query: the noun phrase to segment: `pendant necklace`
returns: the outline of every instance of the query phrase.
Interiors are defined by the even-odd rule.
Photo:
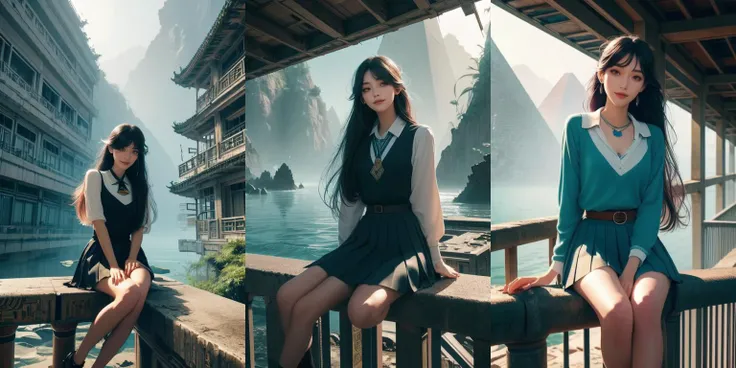
[[[376,158],[373,166],[370,172],[376,181],[379,181],[384,171],[382,163],[382,155],[391,140],[392,136],[393,136],[391,132],[387,132],[386,136],[383,138],[378,138],[377,134],[373,136],[372,141],[372,145]]]
[[[632,126],[632,122],[629,118],[627,124],[621,127],[617,127],[610,123],[601,113],[600,116],[605,123],[612,129],[613,136],[619,138],[623,136],[623,131],[625,131],[631,124]]]

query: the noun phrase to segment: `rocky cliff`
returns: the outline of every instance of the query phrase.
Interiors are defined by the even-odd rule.
[[[165,153],[175,162],[181,162],[180,145],[194,148],[194,143],[187,139],[174,133],[171,128],[172,122],[186,120],[194,114],[196,107],[195,90],[182,88],[171,81],[174,72],[187,65],[205,38],[226,0],[167,0],[159,12],[161,28],[158,34],[148,46],[144,57],[129,74],[127,83],[122,90],[136,115],[148,124],[148,128],[158,137],[166,137]]]
[[[483,160],[483,154],[488,153],[488,145],[491,140],[489,123],[490,119],[491,105],[490,77],[489,75],[491,59],[490,37],[488,34],[483,54],[479,61],[477,72],[472,78],[473,83],[468,96],[469,101],[467,109],[462,116],[460,122],[456,128],[451,130],[451,144],[442,151],[440,160],[437,169],[438,184],[442,187],[462,188],[471,172],[472,166]]]
[[[484,156],[483,160],[471,168],[471,174],[468,178],[468,182],[465,188],[453,201],[459,203],[487,204],[490,205],[491,198],[491,191],[490,154]]]
[[[320,95],[320,89],[312,82],[307,64],[302,63],[246,82],[246,118],[248,133],[255,149],[259,153],[261,162],[264,168],[274,167],[282,163],[287,163],[301,177],[316,178],[323,169],[327,158],[334,152],[332,142],[326,106]]]

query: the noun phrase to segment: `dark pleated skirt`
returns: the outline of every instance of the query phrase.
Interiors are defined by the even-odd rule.
[[[562,276],[562,286],[566,289],[595,269],[609,265],[620,276],[628,262],[634,225],[633,223],[618,225],[610,221],[584,219],[579,224],[574,234],[567,254]],[[682,279],[671,257],[658,237],[656,242],[635,275],[635,280],[645,273],[652,271],[660,272],[669,278],[672,284],[681,283]]]
[[[361,219],[352,233],[340,246],[306,267],[319,266],[324,269],[329,276],[334,276],[352,287],[363,284],[370,285],[379,285],[396,291],[402,294],[419,290],[430,286],[441,277],[434,271],[427,242],[416,216],[411,212],[398,213],[367,214]]]
[[[81,255],[72,279],[64,285],[89,290],[95,290],[96,285],[103,279],[110,277],[110,266],[99,242],[91,238]],[[113,245],[113,250],[119,267],[123,270],[130,251],[130,240],[125,241],[116,241]],[[141,264],[150,274],[151,280],[155,277],[142,248],[138,253],[137,259]]]

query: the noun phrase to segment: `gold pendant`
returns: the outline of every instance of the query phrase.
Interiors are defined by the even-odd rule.
[[[383,167],[382,166],[382,162],[380,158],[376,158],[375,162],[372,169],[371,170],[371,174],[375,179],[377,181],[380,179],[384,171]]]
[[[127,188],[119,188],[118,191],[119,194],[123,195],[127,195],[129,194],[129,190],[128,192]]]

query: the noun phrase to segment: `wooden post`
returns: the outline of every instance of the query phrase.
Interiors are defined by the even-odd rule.
[[[664,339],[665,337],[664,346],[665,346],[664,367],[671,368],[679,368],[680,360],[679,362],[680,352],[680,321],[680,312],[670,314],[670,315],[664,318]]]
[[[74,351],[75,347],[75,343],[76,323],[51,323],[53,332],[52,349],[54,367],[61,367],[61,363],[68,353]]]
[[[249,294],[246,294],[245,299],[245,354],[246,366],[255,367],[255,354],[254,333],[253,310],[252,311],[253,296]]]
[[[691,125],[691,169],[692,179],[698,181],[697,191],[691,194],[691,200],[692,210],[691,215],[692,223],[692,269],[699,269],[703,267],[703,243],[704,241],[702,228],[705,217],[705,131],[706,124],[705,117],[707,90],[707,86],[701,85],[698,91],[697,97],[692,100],[691,115],[692,124]]]
[[[136,330],[135,337],[135,343],[136,365],[138,367],[153,367],[156,363],[154,352],[150,345],[143,339]]]
[[[339,310],[340,320],[339,324],[340,334],[340,368],[357,368],[362,367],[362,330],[352,325],[346,310]]]
[[[17,326],[2,326],[0,329],[0,367],[14,367],[14,343]]]
[[[723,118],[716,120],[716,135],[717,133],[716,142],[716,176],[723,176],[725,171],[725,127],[726,125]],[[716,214],[725,208],[725,192],[726,182],[724,181],[717,185],[716,190]]]
[[[279,368],[279,361],[281,352],[283,348],[284,339],[283,326],[282,327],[280,316],[275,297],[263,297],[266,304],[266,327],[268,366],[270,368]]]
[[[506,284],[512,281],[517,277],[518,273],[518,247],[509,248],[504,250],[505,258],[505,280]]]
[[[423,367],[422,346],[422,340],[423,332],[421,328],[405,323],[396,322],[396,360],[397,367],[418,368]]]

